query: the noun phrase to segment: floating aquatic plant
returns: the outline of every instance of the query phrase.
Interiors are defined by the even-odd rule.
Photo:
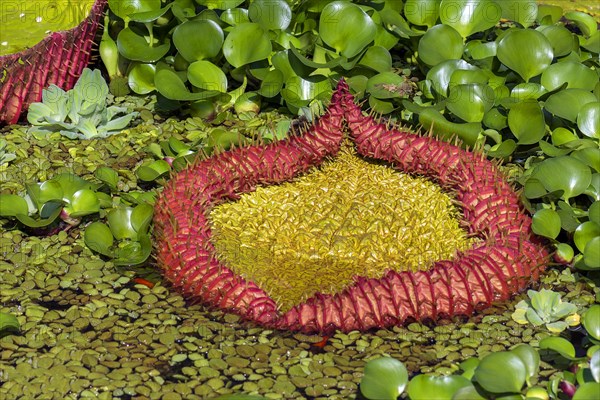
[[[157,259],[167,278],[185,294],[215,307],[235,312],[243,317],[272,327],[310,332],[325,332],[333,330],[362,330],[399,324],[410,318],[421,320],[468,314],[521,291],[540,276],[548,260],[548,251],[531,232],[531,219],[522,211],[518,195],[497,167],[481,154],[465,150],[455,145],[388,126],[362,114],[342,80],[325,115],[302,133],[272,144],[238,148],[198,162],[169,181],[156,203],[155,224]],[[403,270],[403,266],[390,262],[379,277],[370,277],[357,273],[352,282],[334,293],[317,293],[283,312],[281,302],[265,291],[265,286],[235,271],[221,259],[213,241],[214,234],[210,222],[210,212],[219,204],[239,199],[242,194],[256,191],[258,187],[283,183],[299,176],[339,153],[344,137],[344,121],[359,156],[389,163],[402,172],[428,177],[454,196],[462,212],[462,223],[468,235],[478,239],[469,249],[459,251],[450,259],[432,260],[426,265]],[[328,275],[331,263],[324,258],[320,273]],[[289,218],[299,218],[290,213]]]
[[[524,324],[530,323],[536,326],[545,324],[546,328],[552,332],[561,332],[569,326],[574,326],[578,325],[580,321],[580,317],[577,313],[577,306],[568,302],[563,302],[559,293],[545,289],[538,291],[530,290],[527,292],[529,299],[520,301],[517,305],[512,317],[517,323]]]

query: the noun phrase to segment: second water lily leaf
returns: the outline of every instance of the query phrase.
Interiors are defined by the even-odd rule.
[[[223,53],[228,62],[233,66],[237,68],[255,61],[266,59],[271,54],[272,48],[271,42],[266,31],[257,23],[250,22],[237,25],[232,30],[227,36],[223,45]]]
[[[377,30],[376,25],[371,18],[357,5],[349,2],[339,1],[335,1],[326,5],[321,14],[319,22],[319,33],[323,41],[345,57],[350,58],[360,53],[368,44],[374,40]]]
[[[545,160],[536,166],[531,176],[540,181],[549,192],[558,191],[564,192],[562,196],[565,200],[582,194],[588,188],[592,180],[592,176],[590,168],[582,162],[570,156],[563,156]]]
[[[433,66],[438,64],[446,60],[455,59],[461,59],[463,52],[463,39],[459,33],[453,28],[447,25],[441,24],[429,29],[420,40],[418,46],[418,53],[421,60],[428,65]]]
[[[497,56],[500,61],[509,68],[516,72],[527,82],[533,77],[537,76],[550,66],[553,58],[553,53],[552,46],[548,39],[541,33],[537,31],[529,29],[523,29],[511,28],[506,33],[498,43]]]

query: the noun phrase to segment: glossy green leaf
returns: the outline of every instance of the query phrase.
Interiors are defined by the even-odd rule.
[[[220,15],[220,19],[224,22],[230,25],[234,26],[243,23],[250,22],[247,9],[239,8],[235,8],[229,9],[223,11]]]
[[[586,13],[579,11],[571,11],[564,14],[565,18],[574,22],[586,37],[589,37],[591,34],[596,32],[598,28],[597,22],[595,20],[592,16]]]
[[[553,64],[544,70],[541,77],[541,83],[547,90],[551,91],[559,88],[565,83],[567,83],[567,88],[575,88],[584,89],[589,91],[593,90],[598,81],[598,77],[597,73],[579,62],[571,61],[565,61]]]
[[[46,227],[55,222],[62,211],[62,205],[59,205],[53,202],[49,202],[45,204],[51,207],[47,214],[42,207],[41,213],[43,213],[45,218],[35,219],[25,214],[17,214],[16,217],[21,223],[29,227],[34,228],[41,228]]]
[[[596,201],[592,203],[588,209],[588,216],[589,220],[596,223],[600,226],[600,201]]]
[[[600,30],[599,30],[595,32],[585,41],[585,42],[581,44],[582,47],[587,50],[594,53],[600,53]]]
[[[138,234],[145,233],[151,222],[154,210],[152,206],[146,203],[142,203],[133,208],[131,215],[131,226]]]
[[[577,388],[576,392],[572,398],[572,400],[591,400],[597,398],[600,393],[600,383],[596,382],[586,382]]]
[[[590,361],[590,371],[592,375],[592,376],[596,382],[600,382],[600,349],[597,349],[592,355]]]
[[[527,344],[520,344],[509,351],[515,354],[520,358],[524,365],[526,369],[526,381],[529,385],[530,380],[536,376],[539,370],[540,361],[540,357],[538,352],[531,346]]]
[[[181,55],[189,62],[212,58],[218,54],[224,42],[224,34],[220,26],[212,20],[189,20],[177,26],[173,33],[173,43]],[[202,38],[195,40],[191,38]]]
[[[118,173],[113,169],[108,167],[100,167],[94,171],[94,176],[101,181],[107,185],[113,190],[117,188],[118,180]]]
[[[225,10],[230,9],[236,7],[244,2],[244,0],[194,0],[199,4],[205,6],[212,11],[212,9]]]
[[[149,164],[140,166],[136,171],[138,178],[144,181],[153,181],[159,177],[169,172],[171,168],[167,162],[163,160],[156,160]]]
[[[534,24],[537,17],[538,11],[537,2],[534,0],[504,0],[496,2],[500,5],[502,11],[502,18],[517,22],[524,27],[528,27]]]
[[[261,83],[260,88],[258,92],[261,96],[269,98],[273,97],[279,94],[283,86],[283,73],[278,70],[270,70],[265,76]]]
[[[552,25],[558,22],[562,18],[563,14],[563,10],[561,7],[552,5],[540,4],[538,7],[537,20],[540,24],[545,25]]]
[[[144,36],[141,36],[136,33],[130,28],[125,28],[118,33],[117,44],[120,54],[130,60],[138,61],[146,63],[150,63],[158,61],[166,55],[170,48],[170,43],[168,42],[157,45],[150,46]]]
[[[214,400],[267,400],[267,398],[258,395],[236,394],[226,394],[228,395],[224,395],[214,398]]]
[[[526,81],[538,75],[547,69],[551,64],[553,57],[553,52],[551,44],[547,38],[541,33],[535,30],[510,28],[498,43],[497,56],[500,61],[509,68],[516,72]],[[543,86],[550,90],[546,85]]]
[[[74,193],[70,200],[70,203],[65,206],[65,209],[68,213],[70,217],[78,218],[87,215],[94,213],[99,212],[100,208],[100,203],[98,198],[95,192],[91,190],[87,189],[83,189]]]
[[[560,232],[561,228],[561,222],[560,217],[557,212],[551,209],[541,209],[536,212],[533,217],[532,228],[533,232],[537,234],[551,239],[555,239]]]
[[[599,236],[600,236],[600,225],[592,221],[588,221],[583,223],[575,230],[573,238],[575,244],[580,251],[584,253],[587,245],[591,240]]]
[[[600,340],[600,305],[596,304],[590,307],[586,312],[583,319],[582,323],[585,329],[590,336],[596,340]]]
[[[553,145],[558,146],[564,145],[565,143],[572,142],[579,138],[572,132],[566,128],[558,127],[552,133],[552,141]]]
[[[114,243],[113,235],[109,227],[103,223],[99,222],[94,222],[87,226],[84,233],[84,242],[88,248],[105,256],[112,257],[112,247]]]
[[[516,142],[512,139],[508,139],[501,142],[491,147],[487,152],[489,156],[499,158],[504,158],[509,156],[516,150],[517,146]]]
[[[115,249],[115,253],[112,261],[115,266],[131,266],[140,264],[146,261],[150,255],[152,250],[152,245],[149,236],[146,234],[140,234],[137,241],[124,242],[124,244]]]
[[[127,239],[133,240],[137,239],[138,233],[132,225],[131,215],[132,217],[133,208],[125,206],[121,206],[110,211],[107,215],[107,221],[114,238],[118,240]]]
[[[205,90],[218,91],[223,93],[227,92],[227,78],[224,72],[216,65],[208,61],[195,61],[188,68],[187,74],[189,82],[196,87]]]
[[[592,138],[600,139],[600,102],[596,101],[597,102],[590,102],[582,106],[577,116],[577,125],[580,131],[585,135]]]
[[[25,199],[20,196],[12,194],[0,194],[0,216],[5,217],[14,217],[19,214],[27,215],[29,208]]]
[[[520,357],[511,352],[504,351],[489,354],[482,359],[474,373],[473,380],[477,382],[482,388],[491,393],[511,393],[520,392],[527,378],[527,369]]]
[[[449,95],[447,101],[447,109],[466,122],[481,122],[486,112],[490,110],[494,103],[494,91],[488,85],[476,84],[463,84],[455,86],[451,86],[449,90]]]
[[[500,19],[502,11],[499,5],[494,0],[464,0],[460,1],[452,0],[442,0],[440,4],[440,19],[442,23],[450,26],[460,33],[464,39],[474,33],[481,32],[493,27]]]
[[[570,263],[573,259],[574,255],[574,251],[572,247],[568,244],[564,243],[559,243],[556,248],[556,257],[558,262],[562,264],[566,264]]]
[[[518,140],[518,144],[534,144],[544,137],[545,133],[545,122],[542,109],[536,100],[527,100],[516,104],[510,108],[508,115],[508,125],[512,133]]]
[[[429,28],[435,25],[439,15],[439,5],[441,0],[406,0],[404,3],[404,15],[409,22],[416,25],[423,25]]]
[[[206,146],[211,149],[215,148],[219,150],[227,150],[234,145],[238,145],[242,142],[242,138],[240,133],[223,129],[217,128],[211,132],[206,141]]]
[[[475,387],[475,386],[471,384],[461,388],[456,391],[453,396],[451,400],[487,400],[485,396],[484,398]]]
[[[248,14],[251,21],[258,23],[264,28],[268,30],[274,30],[279,29],[284,30],[289,26],[292,19],[292,10],[286,1],[282,0],[255,0],[248,8]]]
[[[136,63],[133,67],[129,72],[128,77],[128,85],[135,93],[140,94],[146,94],[150,93],[156,89],[154,82],[155,76],[156,66],[153,64]]]
[[[554,57],[562,57],[576,50],[578,46],[577,38],[573,33],[563,26],[555,25],[541,25],[535,29],[543,34],[544,34],[551,44],[553,49]]]
[[[129,0],[125,1],[121,0],[109,0],[108,3],[110,9],[114,14],[123,19],[129,19],[129,15],[136,13],[155,11],[161,8],[161,0]]]
[[[9,334],[18,332],[20,329],[20,325],[17,318],[13,315],[8,313],[0,312],[0,338],[9,335]]]
[[[383,115],[388,114],[394,111],[396,107],[392,101],[388,100],[379,99],[374,96],[369,96],[368,100],[369,108],[375,112]]]
[[[358,5],[349,2],[339,1],[335,1],[325,6],[320,16],[319,25],[319,33],[321,38],[326,44],[334,49],[340,54],[348,58],[354,57],[362,51],[368,44],[374,40],[377,29],[375,24],[369,15],[364,12]]]
[[[581,161],[592,168],[597,172],[600,172],[600,149],[592,147],[582,148],[583,149],[576,150],[571,153],[571,157],[573,157]]]
[[[429,29],[420,40],[418,46],[418,53],[421,60],[426,64],[432,66],[436,65],[444,61],[454,59],[456,60],[461,59],[463,52],[463,39],[459,33],[454,29],[447,25],[440,24]]]
[[[284,87],[281,92],[286,102],[302,107],[320,94],[325,93],[331,90],[331,86],[330,82],[326,77],[317,75],[318,76],[311,76],[304,79],[298,76],[293,77],[287,80]]]
[[[189,91],[177,73],[167,68],[164,68],[157,71],[155,75],[155,84],[158,92],[166,98],[172,100],[204,100],[221,94],[221,92],[215,91],[205,91],[193,93]]]
[[[428,108],[419,114],[419,123],[426,129],[432,129],[434,134],[447,139],[451,139],[457,137],[465,144],[469,146],[474,146],[479,136],[483,129],[480,123],[466,123],[462,124],[449,121],[438,111],[432,108]]]
[[[237,25],[229,33],[226,38],[223,45],[223,53],[228,62],[236,68],[257,61],[265,59],[271,54],[272,49],[271,42],[267,33],[259,24],[250,22]]]
[[[550,144],[544,140],[539,140],[538,144],[543,153],[551,157],[556,157],[563,156],[569,154],[572,150],[570,149],[558,148]]]
[[[473,375],[476,368],[479,364],[480,360],[476,357],[472,357],[464,361],[459,364],[459,367],[462,372],[462,374],[461,375],[470,380],[471,380]]]
[[[521,101],[529,99],[537,99],[546,93],[546,89],[538,83],[528,82],[526,83],[521,83],[517,85],[511,90],[510,97]]]
[[[408,382],[408,373],[403,363],[391,357],[381,357],[369,361],[365,366],[364,373],[360,386],[361,393],[367,398],[371,399],[390,400],[395,400],[404,390]]]
[[[584,105],[597,101],[596,97],[588,90],[571,88],[562,90],[548,97],[544,105],[545,109],[556,116],[563,118],[571,122],[575,122]]]
[[[387,49],[383,47],[374,45],[376,46],[370,46],[360,60],[359,65],[368,67],[379,73],[385,72],[389,72],[392,68],[392,59],[391,55]]]
[[[429,70],[425,79],[430,80],[435,91],[443,96],[447,96],[448,87],[452,76],[457,70],[478,70],[480,69],[462,60],[448,60],[438,64]]]
[[[532,176],[540,181],[549,192],[558,191],[563,191],[563,198],[566,199],[577,196],[585,191],[591,183],[591,172],[589,167],[580,161],[572,157],[564,156],[545,160],[536,166]]]
[[[465,54],[466,54],[475,60],[482,60],[497,56],[497,42],[482,42],[479,40],[471,40],[466,44],[465,49]]]
[[[595,237],[588,241],[584,249],[583,254],[583,260],[586,266],[592,269],[596,269],[596,270],[600,269],[600,231],[599,235]]]
[[[508,126],[507,120],[507,116],[501,112],[499,110],[497,107],[494,107],[488,111],[484,116],[483,121],[484,125],[489,128],[494,129],[500,131]]]
[[[368,79],[367,84],[366,91],[376,98],[381,99],[385,99],[401,97],[403,96],[402,89],[405,83],[404,78],[397,74],[392,72],[383,72]]]
[[[407,387],[407,392],[410,398],[416,400],[425,400],[429,399],[444,400],[452,400],[454,394],[460,389],[471,385],[470,381],[466,378],[460,375],[452,376],[434,376],[421,374],[412,378]]]

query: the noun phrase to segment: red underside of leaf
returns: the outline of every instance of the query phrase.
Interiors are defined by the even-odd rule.
[[[237,313],[245,318],[273,328],[326,333],[339,329],[345,331],[387,327],[400,324],[410,318],[421,320],[470,314],[521,291],[538,278],[549,260],[549,252],[530,230],[531,220],[519,204],[518,195],[495,165],[483,156],[439,140],[389,128],[362,114],[344,81],[339,84],[327,113],[305,133],[267,146],[254,146],[232,150],[200,162],[176,175],[165,187],[156,204],[155,229],[157,239],[157,259],[167,279],[187,296],[214,307]],[[317,294],[283,314],[279,313],[275,301],[253,282],[246,281],[216,259],[207,215],[214,206],[255,189],[257,185],[267,185],[289,180],[337,153],[343,140],[344,122],[360,155],[387,161],[401,171],[427,176],[455,195],[463,210],[465,224],[470,233],[484,240],[477,246],[459,254],[455,259],[436,262],[430,270],[417,272],[388,272],[380,279],[357,277],[353,285],[334,295]]]

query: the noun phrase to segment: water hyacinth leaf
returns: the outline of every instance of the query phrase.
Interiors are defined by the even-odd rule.
[[[496,56],[497,52],[497,42],[482,42],[478,40],[471,40],[466,44],[465,49],[465,53],[469,56],[475,60],[481,60]]]
[[[527,344],[520,344],[509,351],[518,356],[521,360],[525,366],[527,374],[526,382],[529,386],[530,379],[536,376],[538,372],[539,368],[540,360],[540,356],[538,352],[531,346]]]
[[[466,122],[481,122],[486,112],[490,110],[494,103],[494,91],[488,85],[476,84],[463,84],[455,86],[451,86],[449,90],[449,95],[446,103],[448,110]]]
[[[600,172],[600,151],[596,148],[592,147],[582,148],[583,149],[576,150],[571,153],[571,157],[573,157],[583,162],[589,166],[597,172]]]
[[[441,22],[454,28],[464,39],[472,34],[484,31],[495,26],[501,17],[502,11],[499,5],[494,0],[465,0],[458,2],[455,0],[441,0],[439,11]]]
[[[565,83],[567,83],[567,88],[575,88],[584,89],[590,91],[594,89],[598,81],[598,76],[596,72],[579,62],[571,61],[565,61],[553,64],[542,73],[541,79],[541,83],[547,90],[551,91],[559,88]]]
[[[594,222],[590,221],[587,221],[583,223],[575,230],[573,239],[578,249],[583,253],[589,241],[598,236],[600,236],[600,226]]]
[[[168,42],[155,46],[150,46],[144,37],[135,33],[131,28],[127,27],[119,32],[117,39],[117,43],[118,49],[121,55],[130,60],[138,61],[146,63],[152,63],[161,59],[166,55],[170,48],[170,43]]]
[[[461,59],[463,52],[463,38],[457,31],[448,25],[440,24],[429,29],[421,38],[418,45],[418,53],[421,60],[427,65],[432,66],[439,64],[441,62],[452,59],[456,60]]]
[[[600,269],[600,235],[591,239],[586,245],[583,252],[583,260],[586,266],[592,269]]]
[[[133,67],[129,72],[128,77],[128,85],[135,93],[140,94],[145,94],[150,93],[156,89],[154,83],[156,67],[154,64],[136,63]]]
[[[510,93],[510,97],[521,101],[529,99],[537,99],[541,96],[546,93],[545,88],[537,83],[529,82],[527,83],[521,83],[517,85],[512,89]]]
[[[34,203],[40,209],[45,203],[56,200],[61,201],[66,195],[60,182],[56,180],[52,179],[41,183],[35,184],[27,185],[27,192]]]
[[[131,266],[140,264],[146,261],[150,255],[152,250],[152,245],[149,236],[146,234],[140,234],[138,240],[125,243],[125,244],[117,248],[115,254],[115,258],[111,261],[117,266]]]
[[[591,52],[596,53],[600,53],[600,30],[595,32],[582,44],[583,48]]]
[[[216,9],[221,10],[225,10],[229,9],[234,8],[243,3],[245,0],[194,0],[199,4],[206,7],[210,10]]]
[[[108,257],[112,257],[113,253],[111,249],[114,243],[114,238],[110,228],[103,223],[96,221],[87,226],[84,233],[84,241],[87,247],[96,252]]]
[[[461,375],[462,376],[469,380],[471,380],[476,368],[479,364],[480,360],[476,357],[472,357],[460,363],[459,366],[460,370],[463,371]]]
[[[381,357],[369,361],[365,366],[364,371],[364,375],[361,381],[360,386],[361,393],[366,397],[371,399],[394,400],[403,392],[408,382],[408,373],[403,363],[391,357]]]
[[[596,223],[600,225],[600,201],[594,201],[588,209],[588,216],[589,220]]]
[[[126,239],[135,240],[138,235],[132,224],[131,215],[132,217],[133,207],[121,206],[108,212],[106,218],[111,231],[115,239],[120,240]]]
[[[475,71],[480,69],[462,60],[448,60],[438,64],[429,70],[427,74],[426,79],[431,81],[433,87],[436,92],[445,97],[447,96],[448,87],[454,72],[458,70],[471,70]]]
[[[538,11],[537,1],[533,0],[504,0],[496,2],[500,5],[502,12],[502,17],[512,21],[517,22],[521,25],[526,28],[534,24],[537,17]]]
[[[567,129],[562,127],[558,127],[553,131],[551,136],[553,145],[558,146],[564,145],[566,143],[574,141],[579,138],[571,131]]]
[[[596,101],[597,102],[590,102],[582,106],[577,116],[577,125],[580,131],[585,135],[592,138],[600,139],[600,102]]]
[[[542,25],[552,25],[558,22],[562,18],[563,14],[563,10],[561,7],[552,5],[540,4],[539,6],[538,4],[537,21]]]
[[[511,107],[508,114],[508,125],[512,133],[518,140],[518,144],[524,145],[537,143],[545,134],[545,122],[542,109],[536,100],[527,100],[516,104]]]
[[[404,14],[409,22],[416,25],[423,25],[429,28],[435,25],[439,15],[439,6],[440,0],[406,0],[404,3]]]
[[[480,394],[473,384],[468,384],[470,385],[461,388],[456,391],[453,395],[452,400],[488,400]]]
[[[576,36],[566,28],[564,26],[554,25],[541,25],[535,29],[546,36],[552,45],[553,51],[555,57],[561,57],[567,55],[577,49],[578,44]]]
[[[504,158],[510,155],[516,150],[517,146],[516,142],[512,139],[508,139],[501,142],[491,147],[486,153],[492,157],[499,158]]]
[[[395,107],[396,108],[392,101],[379,99],[373,96],[369,96],[369,107],[375,112],[381,114],[388,114],[394,111]]]
[[[140,179],[148,182],[153,181],[159,177],[169,172],[171,168],[167,162],[163,160],[156,160],[147,165],[142,165],[136,170],[136,174],[138,177]]]
[[[498,43],[497,56],[500,61],[509,68],[516,72],[527,82],[532,78],[540,74],[548,68],[552,62],[553,56],[552,46],[548,39],[541,33],[535,30],[510,28]],[[547,86],[542,83],[543,86],[550,90]]]
[[[25,199],[20,196],[12,194],[0,194],[0,216],[5,217],[14,217],[18,215],[18,214],[27,215],[29,211],[28,205]]]
[[[543,140],[539,140],[538,144],[543,153],[550,156],[551,157],[556,157],[563,156],[570,153],[572,150],[570,149],[558,148],[554,146]]]
[[[460,389],[471,385],[470,381],[463,376],[439,376],[441,377],[420,374],[412,378],[407,387],[407,393],[411,399],[426,399],[447,400],[452,400],[455,393]]]
[[[571,11],[564,14],[564,17],[569,20],[573,21],[586,37],[588,37],[593,33],[597,31],[597,24],[594,18],[590,15],[586,13],[578,11]]]
[[[520,392],[527,378],[527,369],[520,357],[511,352],[505,351],[492,353],[483,358],[476,369],[473,378],[482,388],[491,393],[513,393]]]
[[[62,173],[53,178],[52,181],[55,181],[59,183],[63,191],[63,197],[67,199],[73,196],[76,191],[83,189],[88,189],[93,190],[97,189],[99,185],[94,184],[78,176],[71,173]]]
[[[212,90],[227,93],[227,77],[221,68],[208,61],[195,61],[188,68],[187,74],[189,82],[196,87],[205,90]]]
[[[469,146],[475,145],[483,129],[480,123],[466,123],[462,124],[449,121],[438,111],[432,108],[428,108],[419,114],[419,123],[426,129],[433,129],[433,133],[438,136],[450,139],[457,137],[465,144]]]
[[[597,349],[592,355],[590,361],[590,371],[593,377],[596,382],[600,382],[600,349]]]
[[[588,90],[568,88],[555,93],[548,97],[544,105],[545,109],[554,115],[567,120],[571,122],[575,122],[580,111],[584,105],[597,101],[596,97]]]
[[[248,14],[251,21],[258,23],[264,28],[268,30],[285,30],[290,24],[292,17],[292,10],[286,1],[282,0],[255,0],[248,8]]]
[[[291,105],[303,106],[309,101],[318,96],[319,94],[328,92],[332,89],[329,80],[325,76],[319,75],[307,77],[306,79],[296,76],[289,79],[285,82],[285,86],[281,91],[282,95],[287,102],[293,104]]]
[[[210,150],[214,149],[221,150],[226,150],[230,149],[234,145],[239,145],[242,141],[241,135],[237,132],[218,128],[213,130],[209,135],[207,139],[206,144],[205,150]]]
[[[587,189],[591,182],[592,175],[589,167],[580,161],[572,157],[564,156],[545,160],[536,166],[532,176],[540,181],[549,192],[558,191],[563,191],[562,197],[566,200],[572,197],[580,195]]]
[[[228,9],[223,11],[220,15],[221,20],[229,25],[234,26],[243,23],[250,22],[247,9],[239,8],[234,8],[232,9]]]
[[[94,172],[94,176],[101,181],[107,185],[113,190],[117,188],[118,180],[118,173],[113,169],[108,167],[100,167]]]
[[[583,319],[582,323],[588,334],[593,338],[600,341],[600,305],[595,304],[591,306],[586,312]]]
[[[379,46],[370,46],[360,60],[359,65],[365,66],[370,68],[379,73],[391,71],[392,67],[392,58],[389,52],[386,48]]]
[[[337,52],[345,57],[350,58],[355,56],[361,52],[368,44],[374,40],[377,30],[376,25],[371,18],[357,5],[349,2],[337,1],[328,4],[324,7],[319,19],[319,34],[323,41]]]
[[[556,247],[555,257],[556,257],[558,262],[562,264],[566,264],[570,263],[573,259],[574,255],[574,251],[572,247],[568,244],[564,243],[559,243]]]
[[[497,107],[492,107],[484,116],[483,121],[484,125],[490,128],[495,130],[500,131],[508,126],[507,120],[507,116],[500,112]]]
[[[477,83],[478,84],[486,84],[489,80],[489,76],[482,70],[477,69],[475,70],[468,70],[458,69],[453,72],[450,78],[449,86],[451,87],[456,85]]]
[[[212,20],[188,20],[182,24],[178,25],[173,32],[173,43],[181,55],[189,62],[212,58],[218,54],[224,42],[224,34],[220,26]],[[194,41],[190,38],[201,38]]]
[[[283,73],[280,71],[275,69],[268,72],[265,76],[261,83],[260,88],[258,92],[261,96],[269,98],[273,97],[279,94],[283,86]]]
[[[161,0],[130,0],[126,1],[118,0],[109,0],[108,4],[112,12],[119,17],[128,21],[130,14],[154,11],[161,9]]]
[[[260,110],[261,101],[261,97],[257,92],[249,91],[244,93],[238,97],[234,104],[234,109],[237,115],[248,112],[258,114]]]
[[[133,208],[131,215],[131,224],[133,228],[138,234],[145,233],[152,219],[154,209],[150,204],[142,203]]]
[[[172,100],[188,100],[192,101],[197,100],[205,100],[221,94],[221,92],[215,91],[205,91],[192,93],[187,88],[177,73],[167,68],[162,68],[157,71],[155,75],[155,84],[158,92],[166,98]]]
[[[55,222],[62,211],[62,206],[58,207],[54,207],[54,205],[50,202],[45,204],[47,204],[54,208],[54,211],[47,216],[47,218],[34,219],[26,214],[17,214],[16,217],[21,223],[29,227],[34,228],[41,228],[46,227]]]
[[[100,203],[98,198],[95,192],[91,190],[87,189],[83,189],[74,193],[70,200],[69,204],[64,208],[68,213],[70,217],[78,218],[87,215],[98,212],[100,209]]]
[[[541,209],[536,212],[533,217],[532,228],[533,232],[537,234],[551,239],[555,239],[560,232],[561,228],[561,221],[560,217],[557,212],[551,209]]]
[[[237,68],[255,61],[266,59],[271,54],[272,48],[271,42],[267,33],[259,24],[250,22],[237,25],[230,31],[225,40],[223,46],[223,53],[228,62],[233,66]]]
[[[393,72],[383,72],[368,79],[367,84],[366,91],[376,98],[381,99],[397,98],[402,96],[401,90],[405,82],[403,77]]]

